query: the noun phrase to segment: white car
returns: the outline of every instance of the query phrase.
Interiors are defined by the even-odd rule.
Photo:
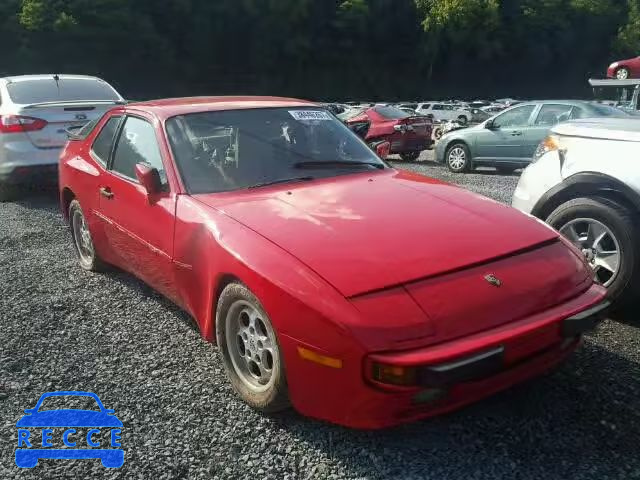
[[[13,197],[18,185],[29,184],[53,183],[57,181],[58,156],[67,139],[67,128],[81,126],[98,119],[115,104],[125,102],[120,94],[105,81],[95,77],[72,75],[51,75],[31,75],[0,78],[0,201],[6,201]]]
[[[419,103],[416,109],[416,112],[421,115],[432,116],[434,121],[457,121],[464,125],[468,123],[472,116],[471,112],[455,104],[451,104],[442,102],[426,102],[424,103]]]
[[[595,279],[608,288],[610,298],[622,301],[638,301],[640,290],[640,231],[637,220],[640,213],[640,165],[637,161],[640,151],[640,119],[609,118],[605,119],[584,119],[556,125],[538,147],[530,165],[523,171],[511,203],[516,208],[544,220],[567,237],[582,253],[594,272]]]

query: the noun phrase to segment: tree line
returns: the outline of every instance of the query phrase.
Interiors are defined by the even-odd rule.
[[[128,98],[213,94],[266,94],[294,96],[322,100],[373,99],[405,100],[438,97],[588,97],[587,77],[603,75],[610,61],[640,54],[640,0],[1,0],[0,5],[3,45],[0,61],[1,75],[27,73],[80,73],[97,75],[111,82]]]

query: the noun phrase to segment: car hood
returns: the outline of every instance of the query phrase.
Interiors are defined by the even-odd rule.
[[[119,419],[113,415],[109,415],[101,412],[84,410],[63,409],[61,410],[55,410],[45,411],[23,416],[16,424],[17,427],[122,427],[123,425]]]
[[[509,207],[449,184],[415,174],[390,169],[382,172],[356,174],[302,184],[290,184],[285,191],[281,186],[243,193],[223,199],[214,194],[196,196],[200,201],[225,213],[287,251],[321,276],[347,297],[455,270],[512,253],[555,238],[558,234],[539,222]]]

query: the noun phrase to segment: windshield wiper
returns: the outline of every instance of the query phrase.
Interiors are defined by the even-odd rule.
[[[311,176],[305,176],[301,177],[296,177],[279,179],[271,181],[259,183],[247,187],[247,189],[253,189],[273,185],[283,183],[294,182],[298,182],[309,181],[314,180],[315,177]]]
[[[293,165],[294,168],[325,168],[361,166],[372,166],[379,169],[383,169],[385,168],[384,164],[380,163],[372,162],[348,161],[306,161],[302,162],[298,162]]]

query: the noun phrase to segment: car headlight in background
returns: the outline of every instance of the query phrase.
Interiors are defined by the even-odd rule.
[[[615,62],[611,64],[610,67],[611,68],[615,68],[620,64],[617,62]]]
[[[535,163],[544,155],[549,152],[555,151],[562,152],[559,137],[555,135],[549,135],[539,144],[532,158],[531,163]]]

